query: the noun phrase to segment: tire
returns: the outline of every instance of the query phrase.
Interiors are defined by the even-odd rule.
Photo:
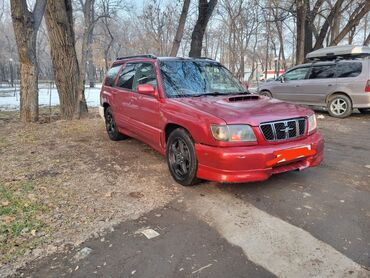
[[[329,100],[327,104],[327,108],[330,115],[330,116],[338,118],[345,118],[351,115],[352,111],[352,103],[350,98],[345,95],[341,94],[337,94],[330,97]]]
[[[189,186],[194,185],[200,181],[196,176],[198,164],[193,141],[189,134],[185,129],[181,128],[177,128],[170,134],[167,141],[166,154],[169,171],[176,182],[184,186]]]
[[[270,92],[266,90],[262,91],[259,93],[259,94],[263,96],[265,96],[271,98],[272,98],[272,96],[271,92]]]
[[[361,112],[359,113],[366,114],[370,114],[370,108],[359,108],[357,109]]]
[[[116,124],[111,107],[107,107],[104,112],[106,128],[106,130],[110,139],[114,141],[116,141],[124,139],[125,137],[124,135],[120,134],[117,128]]]

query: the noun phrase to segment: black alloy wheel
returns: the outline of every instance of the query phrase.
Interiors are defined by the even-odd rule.
[[[113,114],[111,107],[107,107],[105,110],[105,120],[106,128],[108,135],[111,140],[116,141],[123,139],[124,137],[123,135],[119,133]]]
[[[190,136],[187,131],[181,128],[178,128],[171,133],[167,141],[167,160],[169,169],[172,176],[176,181],[182,185],[186,186],[193,185],[199,182],[198,178],[196,177],[197,167],[197,160],[195,152],[194,144]]]

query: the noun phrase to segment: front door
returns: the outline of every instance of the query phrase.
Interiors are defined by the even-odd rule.
[[[291,70],[286,73],[280,78],[281,82],[275,82],[274,86],[271,90],[274,98],[280,99],[286,101],[299,103],[302,99],[302,88],[309,83],[306,77],[310,67],[301,67],[297,68]]]
[[[137,133],[141,140],[145,142],[154,148],[160,151],[160,138],[161,130],[159,125],[160,121],[160,103],[157,97],[148,95],[138,94],[136,89],[139,84],[150,84],[158,91],[155,67],[153,63],[142,63],[137,65],[133,88],[134,93],[133,97],[130,117],[135,124]]]

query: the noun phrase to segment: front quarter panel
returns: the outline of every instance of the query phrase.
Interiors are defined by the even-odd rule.
[[[175,124],[183,127],[189,132],[193,139],[195,143],[210,145],[215,145],[217,144],[212,135],[210,129],[210,124],[226,124],[224,120],[207,113],[199,110],[187,105],[183,104],[179,101],[170,99],[165,99],[162,104],[161,113],[162,125],[162,130],[165,130],[166,124]]]

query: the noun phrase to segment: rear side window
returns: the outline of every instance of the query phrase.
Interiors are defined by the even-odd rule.
[[[125,89],[132,90],[135,73],[135,69],[137,65],[138,64],[128,63],[130,64],[126,64],[126,65],[119,77],[119,79],[117,85],[117,86]]]
[[[337,77],[340,78],[351,77],[355,77],[360,75],[362,71],[362,63],[360,62],[339,62],[337,65]]]
[[[114,82],[117,75],[120,69],[121,65],[119,64],[117,65],[113,65],[111,69],[109,69],[106,75],[106,77],[104,85],[109,86],[114,86]]]
[[[335,78],[335,65],[322,65],[320,66],[313,66],[310,73],[309,78],[310,79],[322,79],[331,78]]]

